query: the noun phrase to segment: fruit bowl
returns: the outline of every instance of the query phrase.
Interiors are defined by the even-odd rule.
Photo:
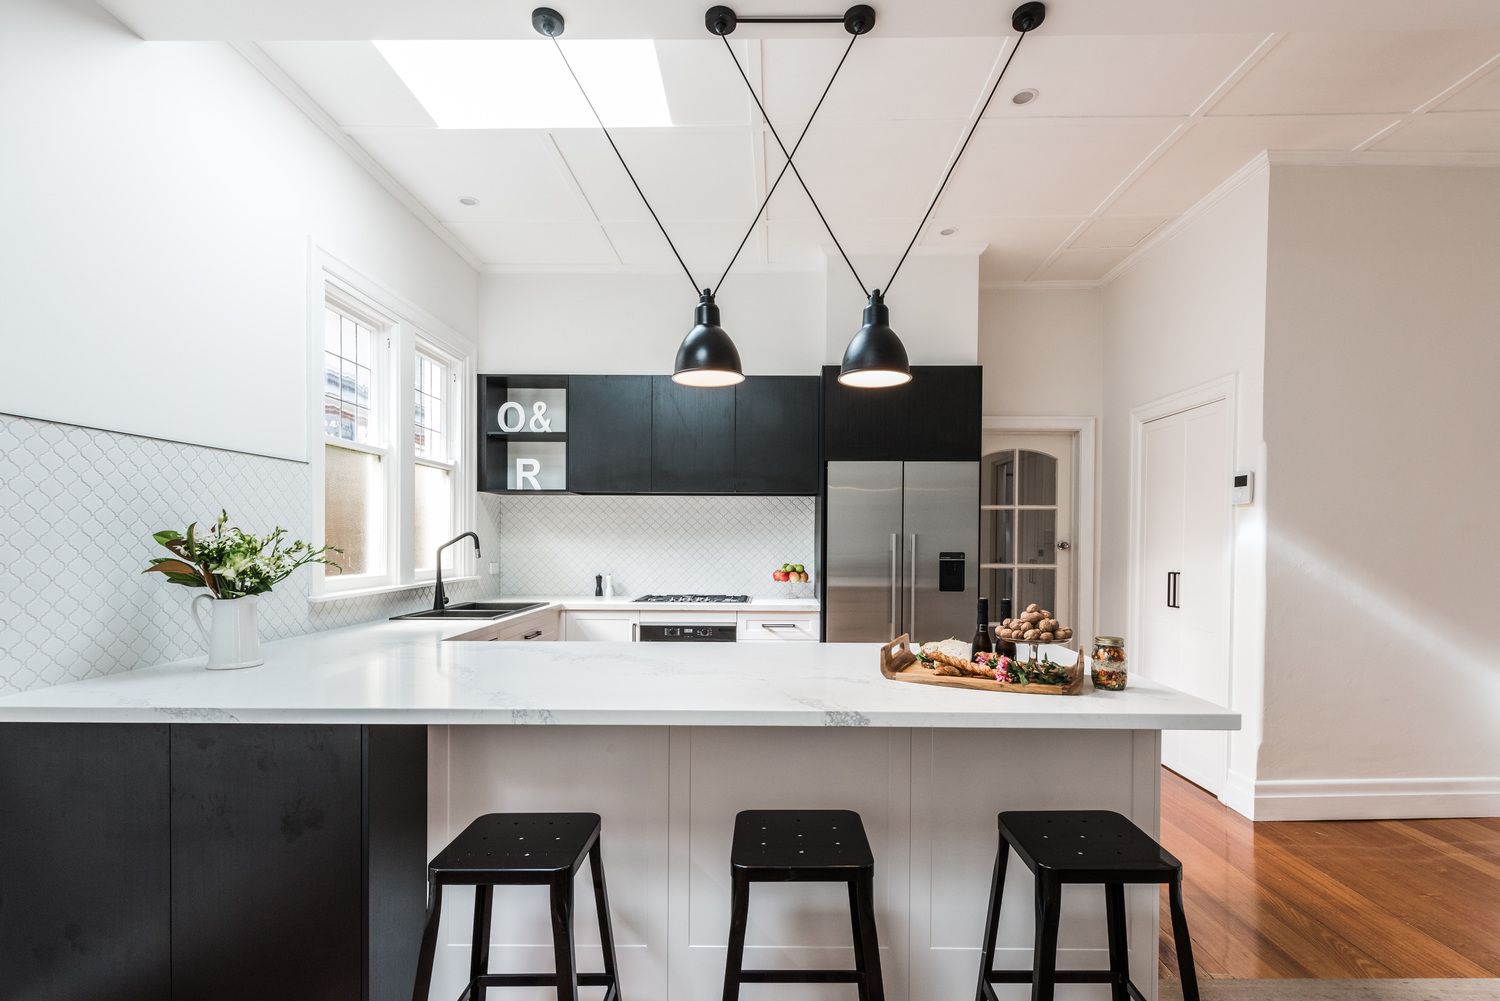
[[[778,596],[793,598],[812,597],[815,593],[811,575],[802,563],[784,563],[772,570],[773,587]]]

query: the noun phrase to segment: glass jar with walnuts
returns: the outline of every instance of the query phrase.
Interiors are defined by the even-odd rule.
[[[1096,636],[1091,659],[1091,676],[1095,688],[1110,691],[1119,691],[1125,689],[1127,684],[1127,664],[1123,638],[1114,636]]]

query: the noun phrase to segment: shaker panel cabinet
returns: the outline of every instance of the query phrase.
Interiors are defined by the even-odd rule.
[[[652,447],[653,377],[632,375],[591,375],[568,377],[569,418],[568,490],[580,493],[646,493],[652,489]]]
[[[735,461],[734,492],[742,494],[809,496],[817,494],[819,483],[819,384],[817,378],[793,376],[752,377],[735,387]]]
[[[700,388],[677,385],[667,376],[654,376],[653,381],[651,471],[651,491],[655,493],[722,494],[734,492],[735,392],[726,388]]]

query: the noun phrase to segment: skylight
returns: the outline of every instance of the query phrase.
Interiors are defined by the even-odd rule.
[[[550,40],[405,40],[373,42],[377,49],[441,129],[592,128],[597,124]],[[579,40],[560,43],[607,127],[667,126],[672,125],[654,42],[650,40]]]

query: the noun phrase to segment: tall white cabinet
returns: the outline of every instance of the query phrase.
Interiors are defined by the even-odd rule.
[[[1223,706],[1230,703],[1230,636],[1232,428],[1228,404],[1221,400],[1147,422],[1142,429],[1140,467],[1138,593],[1141,635],[1133,639],[1132,666],[1160,682]],[[1229,744],[1224,733],[1169,731],[1162,734],[1162,761],[1167,767],[1217,795],[1224,789]]]

